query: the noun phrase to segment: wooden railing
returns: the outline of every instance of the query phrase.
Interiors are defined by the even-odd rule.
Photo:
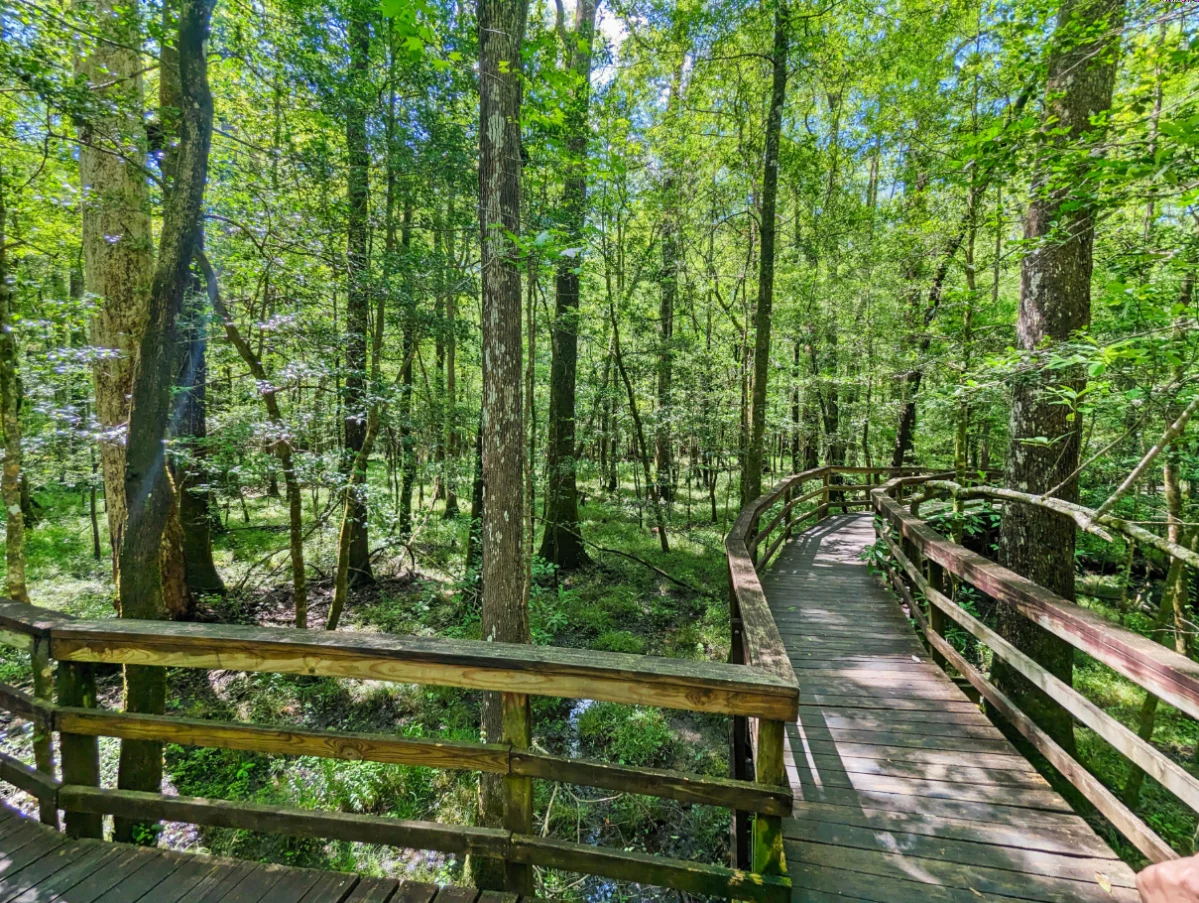
[[[1199,719],[1199,664],[1132,631],[1126,630],[938,534],[919,515],[919,505],[936,495],[923,489],[912,495],[909,511],[902,505],[903,496],[935,477],[928,475],[895,478],[871,493],[878,534],[890,554],[889,576],[935,655],[952,666],[1011,725],[1023,735],[1110,823],[1147,857],[1156,862],[1177,857],[1166,842],[1032,720],[944,637],[947,619],[964,629],[1088,728],[1195,811],[1199,812],[1199,780],[1150,744],[1003,638],[956,602],[962,586],[971,586],[1000,605],[1007,605],[1045,629],[1191,717]]]
[[[748,811],[775,825],[792,808],[784,774],[765,773],[755,782],[550,755],[529,748],[528,695],[598,700],[719,714],[778,725],[797,717],[798,695],[793,675],[765,668],[571,649],[380,635],[130,620],[78,620],[19,603],[0,601],[0,643],[31,653],[33,694],[0,683],[0,708],[33,723],[34,768],[0,753],[0,778],[39,799],[42,821],[56,826],[60,809],[69,835],[99,838],[104,814],[146,821],[162,820],[501,858],[512,893],[531,894],[533,865],[723,897],[782,903],[791,897],[780,857],[756,857],[750,870],[549,839],[531,833],[534,778]],[[523,725],[500,743],[472,743],[278,727],[113,711],[96,708],[94,663],[285,673],[501,691],[506,712],[522,713]],[[97,737],[170,742],[195,746],[478,771],[504,776],[506,804],[503,828],[479,827],[101,788]],[[57,731],[62,777],[54,775],[52,740]]]
[[[789,476],[741,511],[725,542],[729,577],[732,636],[730,663],[747,665],[788,685],[797,686],[796,677],[759,580],[758,570],[765,567],[798,525],[821,520],[834,510],[842,512],[871,506],[870,493],[885,477],[916,472],[916,468],[826,466]],[[783,786],[787,783],[784,761],[784,720],[736,713],[731,720],[730,763],[733,780]],[[735,809],[732,824],[732,857],[734,867],[764,872],[784,869],[782,824],[779,815],[758,812],[755,818],[747,806]]]

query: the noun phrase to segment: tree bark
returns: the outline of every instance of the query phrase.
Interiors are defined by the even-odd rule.
[[[524,577],[525,548],[522,526],[524,513],[521,306],[521,282],[518,266],[519,250],[512,238],[520,234],[521,134],[520,130],[522,47],[527,9],[523,0],[478,0],[480,99],[480,155],[479,160],[482,279],[482,355],[483,359],[482,468],[484,499],[482,518],[482,629],[485,640],[528,643],[531,637]],[[502,782],[493,775],[480,780],[480,822],[494,826],[502,823],[504,808]],[[485,740],[498,743],[503,735],[503,712],[498,693],[489,693],[484,696],[482,730]],[[503,869],[496,860],[477,858],[471,861],[475,885],[495,890],[503,884]]]
[[[0,492],[5,510],[5,552],[6,562],[5,595],[15,601],[30,603],[26,582],[24,543],[25,524],[21,501],[22,457],[22,437],[19,416],[20,399],[16,338],[13,331],[12,292],[9,280],[6,241],[7,210],[6,205],[7,186],[4,168],[0,164],[0,428],[4,441],[4,458]]]
[[[177,322],[191,277],[190,265],[198,244],[212,126],[212,99],[208,84],[205,47],[214,0],[180,0],[177,43],[182,103],[176,176],[166,198],[158,259],[151,285],[148,321],[139,341],[137,370],[132,385],[124,484],[127,518],[119,554],[119,594],[122,617],[161,618],[165,614],[161,550],[164,530],[172,513],[173,498],[164,445],[171,411],[171,385],[177,370]],[[118,783],[119,789],[159,791],[163,766],[160,742],[129,740],[122,742]],[[165,708],[165,669],[130,665],[126,669],[126,710],[161,715]],[[154,835],[136,820],[116,819],[115,839],[145,842]]]
[[[1023,263],[1017,333],[1018,346],[1029,354],[1041,354],[1046,346],[1067,340],[1090,323],[1090,290],[1095,213],[1086,188],[1090,166],[1084,145],[1092,143],[1091,119],[1110,107],[1116,73],[1119,29],[1123,19],[1124,0],[1062,0],[1049,52],[1045,128],[1054,130],[1045,143],[1047,152],[1075,155],[1064,174],[1053,172],[1062,162],[1054,159],[1038,167],[1025,226],[1025,239],[1032,248]],[[1070,503],[1078,500],[1077,470],[1081,441],[1081,420],[1046,390],[1060,380],[1079,390],[1086,380],[1082,373],[1049,373],[1037,368],[1019,377],[1011,404],[1007,486],[1020,491],[1040,493],[1064,483],[1057,496]],[[1000,529],[1000,561],[1008,567],[1067,599],[1074,599],[1075,524],[1068,518],[1038,506],[1010,505]],[[1039,628],[1007,606],[999,606],[999,632],[1066,683],[1073,684],[1073,647]],[[1075,749],[1073,723],[1069,714],[1003,662],[994,664],[993,679],[1068,752]],[[1049,444],[1034,441],[1047,436]]]
[[[347,480],[365,440],[367,427],[366,355],[371,284],[369,269],[369,175],[370,159],[367,134],[368,74],[370,58],[370,14],[364,0],[351,0],[348,25],[350,59],[345,114],[346,143],[348,160],[347,188],[348,202],[347,237],[346,366],[344,424]],[[354,586],[374,581],[369,554],[367,520],[368,512],[364,490],[357,488],[350,499],[350,584]]]
[[[580,268],[583,262],[581,252],[559,258],[556,274],[555,315],[552,327],[552,355],[546,469],[545,527],[538,555],[563,570],[573,570],[591,563],[580,536],[576,457],[576,387],[577,377]],[[566,116],[568,162],[562,201],[562,226],[568,241],[576,250],[582,247],[586,208],[588,117],[592,47],[596,13],[596,0],[578,0],[575,27],[566,47],[573,80]]]
[[[758,299],[755,315],[755,329],[750,428],[742,486],[742,505],[746,504],[762,495],[762,479],[774,283],[777,193],[782,112],[786,97],[788,51],[788,12],[786,0],[776,0],[772,62],[772,80],[771,99],[766,128],[761,214]]]
[[[137,350],[147,319],[154,255],[147,178],[139,162],[146,158],[143,100],[142,62],[136,48],[142,43],[141,24],[135,12],[115,0],[102,0],[88,6],[89,14],[106,23],[108,40],[97,41],[78,65],[78,74],[88,83],[97,103],[81,126],[79,157],[82,210],[82,242],[86,291],[97,299],[91,324],[91,345],[109,353],[97,354],[93,366],[101,463],[115,579],[117,574],[121,542],[126,520],[125,482],[125,434]]]
[[[214,518],[211,493],[206,484],[209,480],[206,418],[207,404],[207,318],[198,314],[189,322],[185,357],[180,372],[181,395],[176,435],[188,448],[188,460],[175,468],[181,546],[187,592],[191,595],[224,595],[225,587],[213,560],[211,530]],[[188,289],[197,288],[194,278]]]

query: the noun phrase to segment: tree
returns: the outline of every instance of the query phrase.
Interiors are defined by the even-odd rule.
[[[531,636],[523,569],[525,551],[521,526],[524,506],[522,465],[524,432],[522,402],[521,286],[516,238],[520,233],[521,50],[527,13],[523,0],[479,0],[477,8],[479,39],[479,170],[482,265],[482,478],[484,497],[482,520],[482,627],[485,640],[528,644]],[[498,693],[488,693],[483,706],[483,734],[488,741],[528,740],[528,700],[523,697],[522,712],[504,712]],[[481,782],[481,818],[486,825],[501,822],[505,804],[499,779],[485,777]],[[529,894],[533,887],[501,882],[495,862],[480,859],[475,866],[475,882],[487,888],[506,883],[507,889]],[[522,875],[522,885],[532,875]]]
[[[368,79],[371,43],[370,12],[364,0],[349,0],[347,25],[350,56],[344,115],[348,165],[347,184],[348,206],[347,229],[347,292],[345,362],[346,366],[344,434],[347,476],[364,444],[367,427],[367,364],[366,357],[371,289],[369,252],[370,240],[369,200],[370,186],[370,158],[367,129]],[[372,582],[367,523],[368,511],[363,489],[356,487],[350,499],[350,580],[353,585]]]
[[[78,72],[99,102],[80,127],[79,171],[82,196],[82,243],[86,291],[97,299],[91,330],[91,344],[106,353],[98,354],[93,365],[96,416],[100,432],[100,455],[115,577],[126,519],[124,426],[128,419],[137,349],[146,325],[154,258],[147,174],[140,161],[146,159],[147,141],[142,121],[144,93],[140,55],[141,26],[137,13],[109,0],[102,0],[95,8],[96,15],[112,25],[111,40],[98,40],[79,58]]]
[[[742,501],[745,505],[762,494],[763,457],[766,427],[767,387],[770,365],[771,331],[775,270],[776,214],[782,115],[786,97],[788,54],[788,15],[787,0],[776,0],[774,26],[774,44],[771,59],[772,73],[770,103],[766,126],[760,220],[760,250],[758,292],[755,319],[750,433],[742,478]]]
[[[1012,398],[1006,483],[1012,489],[1039,494],[1053,490],[1062,501],[1077,501],[1082,422],[1075,408],[1053,391],[1061,376],[1044,369],[1044,350],[1067,340],[1090,324],[1095,207],[1090,178],[1095,165],[1089,154],[1101,133],[1094,120],[1111,106],[1117,65],[1119,29],[1123,20],[1124,0],[1062,0],[1049,49],[1044,124],[1049,155],[1040,161],[1024,229],[1025,240],[1033,246],[1023,261],[1017,335],[1019,346],[1029,357],[1029,368],[1016,379]],[[1000,559],[1006,566],[1067,599],[1075,598],[1075,524],[1064,516],[1033,506],[1009,505],[1000,531]],[[1000,633],[1069,685],[1073,678],[1073,648],[1046,632],[1008,606],[999,606]],[[993,679],[1067,751],[1074,751],[1073,721],[1068,713],[1004,663],[995,662]],[[1085,374],[1069,373],[1063,384],[1076,395],[1085,386]]]
[[[567,571],[590,563],[580,534],[576,464],[576,391],[578,360],[579,289],[586,211],[588,120],[592,50],[596,13],[596,0],[581,0],[576,4],[574,33],[568,36],[562,28],[562,40],[572,78],[566,109],[566,149],[568,160],[562,202],[562,232],[570,248],[559,257],[556,274],[555,315],[552,327],[553,356],[550,383],[549,431],[546,470],[545,528],[539,556]]]
[[[26,583],[24,542],[25,526],[21,503],[22,451],[20,415],[20,388],[18,378],[17,345],[14,331],[13,308],[6,243],[7,198],[6,169],[0,164],[0,428],[4,441],[4,460],[0,495],[5,509],[6,545],[5,595],[14,601],[30,602]]]

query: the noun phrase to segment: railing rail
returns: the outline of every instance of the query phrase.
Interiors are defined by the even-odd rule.
[[[1015,702],[945,639],[946,618],[959,625],[1120,753],[1199,813],[1199,780],[1135,733],[1043,667],[957,603],[956,586],[969,585],[1001,604],[1010,606],[1033,622],[1119,673],[1142,688],[1193,717],[1199,717],[1199,664],[1130,630],[1124,629],[938,534],[918,514],[918,505],[933,495],[925,490],[914,497],[909,511],[900,502],[902,494],[935,478],[935,474],[896,478],[871,492],[878,535],[890,554],[889,578],[936,656],[953,667],[1143,854],[1156,862],[1177,857],[1171,846],[1016,706]]]
[[[487,828],[101,788],[97,737],[110,737],[262,752],[488,772],[525,787],[532,778],[744,810],[775,820],[791,811],[791,795],[785,786],[557,756],[527,748],[527,743],[472,743],[212,721],[112,711],[95,707],[95,663],[288,673],[501,691],[508,706],[527,710],[527,695],[583,698],[770,720],[779,723],[796,718],[798,695],[793,682],[754,667],[592,651],[455,640],[133,620],[79,620],[19,603],[0,601],[0,642],[30,652],[35,674],[33,695],[0,683],[0,708],[33,723],[36,769],[0,754],[0,778],[38,798],[44,822],[56,825],[60,808],[70,835],[100,837],[103,814],[146,821],[163,820],[504,858],[512,892],[529,893],[533,865],[664,886],[687,892],[778,903],[790,898],[790,883],[781,870],[741,869],[554,840],[531,834],[532,793],[518,792],[511,800],[504,828]],[[52,733],[58,732],[63,777],[54,776],[49,744]],[[57,661],[57,701],[51,699],[47,678]]]

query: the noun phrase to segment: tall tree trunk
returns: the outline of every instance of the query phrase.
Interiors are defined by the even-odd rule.
[[[143,104],[142,60],[137,49],[142,43],[141,24],[135,12],[115,0],[101,0],[87,9],[107,25],[106,40],[94,42],[90,53],[79,60],[78,72],[89,85],[97,106],[81,125],[79,158],[82,211],[82,241],[86,292],[97,299],[91,324],[91,345],[108,353],[96,355],[93,366],[101,464],[115,578],[125,523],[125,433],[137,350],[147,319],[154,255],[147,181],[137,162],[146,156]],[[127,155],[112,152],[113,147],[128,148],[135,145],[141,152]]]
[[[407,539],[412,533],[412,497],[417,463],[412,424],[413,365],[416,350],[416,325],[415,299],[412,293],[408,265],[405,261],[404,268],[403,330],[399,406],[399,430],[402,476],[400,496],[399,529],[401,537]],[[400,253],[407,260],[411,246],[413,207],[410,200],[405,202],[401,230]]]
[[[458,291],[456,271],[451,273],[450,285],[447,292],[445,306],[446,322],[445,326],[446,382],[446,431],[447,463],[445,475],[446,502],[443,516],[448,520],[459,516],[459,506],[456,491],[456,474],[462,444],[457,406],[457,299]],[[455,205],[451,196],[447,219],[448,230],[445,243],[448,260],[455,266],[457,261],[455,249],[456,226]]]
[[[1116,58],[1124,0],[1062,0],[1049,54],[1045,127],[1053,130],[1045,145],[1046,153],[1073,155],[1063,172],[1060,158],[1039,165],[1025,226],[1025,239],[1031,248],[1023,263],[1017,335],[1018,346],[1030,355],[1039,355],[1048,344],[1065,341],[1090,323],[1090,289],[1095,210],[1086,187],[1091,166],[1086,148],[1094,139],[1090,120],[1111,105],[1117,62]],[[1032,368],[1015,383],[1011,409],[1007,485],[1020,491],[1042,493],[1064,482],[1057,496],[1066,502],[1078,500],[1077,470],[1081,443],[1081,420],[1048,391],[1059,380],[1081,390],[1085,375]],[[1009,506],[1000,528],[1001,563],[1067,599],[1074,599],[1075,526],[1069,518],[1036,506]],[[1008,606],[1000,606],[998,628],[1008,639],[1069,685],[1073,678],[1073,647],[1038,627]],[[992,669],[995,681],[1069,752],[1075,750],[1072,716],[1000,660]],[[1050,437],[1049,445],[1032,442],[1038,437]]]
[[[224,595],[225,587],[213,560],[211,533],[213,519],[211,493],[208,488],[206,411],[207,387],[207,322],[203,314],[193,317],[187,328],[186,355],[180,371],[181,395],[176,433],[177,437],[188,446],[188,459],[175,468],[182,552],[187,591],[195,595]],[[197,288],[194,278],[188,290]]]
[[[25,524],[21,501],[22,457],[22,436],[19,418],[20,394],[18,379],[17,348],[13,325],[11,284],[9,280],[6,240],[7,211],[6,204],[7,187],[5,170],[0,164],[0,430],[3,434],[4,448],[3,474],[0,478],[0,492],[5,510],[5,550],[6,562],[5,595],[13,601],[30,602],[26,581],[24,543]]]
[[[766,128],[760,231],[761,235],[758,296],[755,318],[755,333],[750,428],[743,480],[742,505],[761,496],[771,334],[771,325],[774,283],[777,193],[782,112],[786,97],[788,50],[788,12],[786,0],[776,0],[772,62],[772,80],[771,99]]]
[[[523,454],[521,283],[518,265],[520,251],[513,239],[520,234],[521,132],[520,126],[522,54],[527,6],[523,0],[478,0],[480,111],[479,181],[482,272],[482,469],[484,496],[482,523],[482,591],[481,624],[485,640],[526,643],[531,639],[524,575],[525,554],[522,525],[524,511]],[[482,776],[480,783],[480,822],[490,826],[503,821],[502,781],[496,776]],[[505,719],[498,693],[489,693],[484,696],[482,727],[485,740],[500,742]],[[503,868],[496,860],[477,858],[471,862],[475,885],[494,889],[503,883]]]
[[[177,322],[191,277],[190,266],[200,235],[202,201],[207,174],[213,110],[207,78],[205,47],[214,0],[179,0],[177,44],[181,93],[180,137],[175,177],[166,198],[158,259],[151,285],[148,321],[139,341],[137,370],[132,386],[124,485],[128,516],[120,548],[118,590],[123,617],[160,618],[164,615],[163,575],[160,556],[164,530],[172,511],[173,497],[164,445],[170,416],[172,381],[177,371]],[[118,779],[119,789],[158,791],[161,785],[162,763],[161,745],[155,741],[123,741]],[[162,714],[165,702],[165,669],[130,665],[126,669],[126,710],[133,712]],[[116,819],[115,838],[126,841],[146,840],[148,834],[137,820]]]
[[[578,347],[579,298],[581,255],[560,257],[557,265],[555,315],[552,327],[552,353],[546,470],[545,528],[538,555],[563,570],[574,570],[591,562],[580,537],[576,456],[576,394]],[[576,249],[583,245],[586,208],[588,117],[592,47],[596,13],[596,0],[579,0],[576,6],[575,29],[566,49],[573,79],[566,115],[568,161],[562,203],[562,226],[569,243]]]
[[[348,161],[347,190],[348,199],[347,242],[346,362],[344,430],[346,454],[347,480],[365,440],[367,427],[366,356],[371,285],[369,269],[369,174],[370,160],[367,132],[367,107],[369,102],[370,10],[364,0],[351,0],[348,27],[350,59],[345,116],[346,142]],[[367,523],[368,513],[365,492],[358,486],[350,499],[350,585],[373,582],[369,553]]]

